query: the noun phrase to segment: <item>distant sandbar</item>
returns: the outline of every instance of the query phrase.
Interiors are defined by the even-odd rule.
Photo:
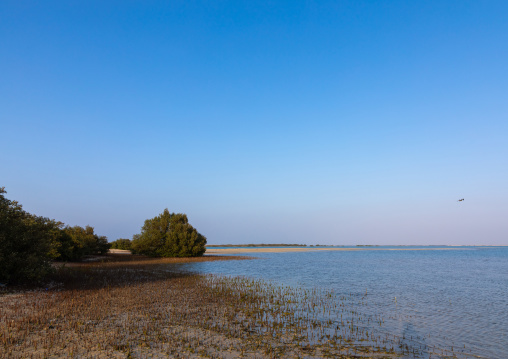
[[[244,248],[210,248],[206,250],[206,254],[227,254],[250,253],[271,253],[294,252],[326,251],[378,251],[382,250],[399,251],[410,251],[433,250],[460,250],[466,248],[456,248],[458,247],[450,248],[374,248],[370,247],[350,248],[325,247],[323,248],[310,247],[304,248]]]

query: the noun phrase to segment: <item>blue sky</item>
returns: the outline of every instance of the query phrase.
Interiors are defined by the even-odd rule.
[[[187,213],[191,223],[213,243],[404,244],[508,244],[508,3],[504,1],[172,1],[63,1],[59,2],[5,1],[0,4],[0,186],[6,186],[8,198],[20,201],[26,210],[74,225],[90,225],[111,240],[139,233],[143,222],[164,210]]]

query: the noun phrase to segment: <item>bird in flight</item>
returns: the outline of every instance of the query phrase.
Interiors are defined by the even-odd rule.
[[[460,199],[459,198],[458,202],[463,201],[464,201],[464,198]]]

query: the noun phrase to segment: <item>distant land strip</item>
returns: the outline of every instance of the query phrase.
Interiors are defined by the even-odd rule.
[[[206,250],[205,254],[228,254],[251,253],[272,253],[295,252],[327,251],[403,251],[415,251],[438,250],[469,250],[469,248],[461,248],[457,247],[445,248],[440,247],[438,248],[434,247],[422,248],[379,248],[361,247],[357,248],[335,247],[330,247],[318,248],[314,247],[292,248],[289,247],[285,248],[261,247],[249,247],[237,248],[238,246],[234,246],[235,248],[211,248]]]
[[[307,245],[305,244],[226,244],[222,245],[206,245],[207,248],[218,247],[269,247],[307,247]]]

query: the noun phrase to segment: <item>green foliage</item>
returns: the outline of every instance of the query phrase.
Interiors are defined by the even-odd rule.
[[[4,197],[5,190],[2,186],[0,190],[0,283],[17,283],[39,280],[52,270],[51,260],[59,255],[56,250],[58,246],[55,238],[62,224],[48,218],[36,216],[24,211],[18,202],[9,200]]]
[[[136,253],[159,257],[193,257],[203,255],[206,249],[206,238],[202,235],[193,227],[188,222],[187,215],[171,213],[166,208],[163,213],[151,219],[145,221],[141,234],[134,236],[132,243],[132,250]]]
[[[111,243],[111,247],[112,249],[131,250],[131,242],[129,239],[125,239],[121,238]]]
[[[58,252],[59,254],[58,260],[69,261],[78,261],[87,255],[103,255],[107,253],[110,247],[106,237],[104,236],[99,236],[94,233],[94,228],[90,226],[86,226],[85,228],[78,226],[72,227],[68,226],[60,230],[57,240],[59,244]]]
[[[77,261],[81,260],[82,256],[81,252],[79,249],[79,244],[75,242],[69,233],[64,229],[59,230],[55,238],[57,254],[56,260],[61,261]]]
[[[0,283],[11,283],[36,282],[52,271],[51,261],[56,260],[73,261],[80,260],[86,255],[106,254],[109,248],[109,244],[106,237],[95,234],[93,227],[88,226],[84,228],[77,226],[63,228],[63,223],[47,218],[34,215],[24,211],[18,202],[6,199],[4,195],[6,192],[2,186],[0,190]]]

